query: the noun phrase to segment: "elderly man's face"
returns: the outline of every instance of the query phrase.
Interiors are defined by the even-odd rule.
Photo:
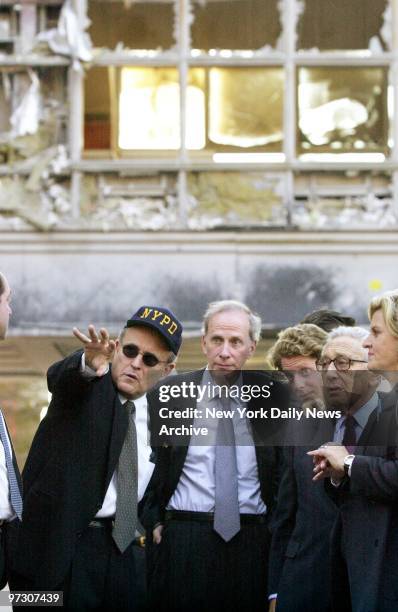
[[[207,358],[209,370],[227,374],[241,369],[247,360],[255,351],[256,344],[250,337],[249,317],[245,312],[238,310],[232,310],[214,314],[209,321],[207,333],[202,338],[202,349]]]
[[[0,297],[0,340],[3,340],[6,336],[7,331],[9,322],[9,318],[12,313],[11,306],[11,290],[8,283],[6,278],[3,275],[3,280],[5,287],[4,291]]]
[[[351,360],[348,370],[340,371],[337,369],[335,363],[331,363],[322,373],[324,386],[324,395],[327,404],[334,407],[340,407],[345,410],[349,410],[353,406],[361,403],[361,398],[365,399],[371,387],[377,382],[375,377],[367,372],[367,355],[365,350],[362,346],[361,340],[347,336],[341,336],[333,339],[326,343],[322,353],[321,362],[327,363],[327,360],[334,360],[340,358],[347,360]]]
[[[134,326],[125,330],[122,339],[116,341],[116,347],[111,370],[113,380],[120,393],[125,397],[133,400],[142,396],[162,378],[170,373],[174,367],[174,363],[167,363],[170,353],[156,332],[143,326]],[[123,348],[127,345],[133,345],[138,348],[139,353],[133,358],[128,358],[123,352]],[[155,356],[159,361],[157,365],[150,367],[144,363],[145,357],[145,353]]]

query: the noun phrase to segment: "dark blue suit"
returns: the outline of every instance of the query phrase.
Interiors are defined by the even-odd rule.
[[[269,594],[278,593],[277,610],[284,612],[325,612],[330,609],[330,585],[329,536],[337,514],[336,507],[325,491],[323,482],[313,483],[313,462],[306,452],[332,439],[334,432],[334,420],[316,421],[311,419],[294,423],[294,430],[287,436],[289,441],[296,436],[297,440],[302,439],[308,446],[289,446],[284,449],[285,465],[278,494],[278,500],[271,526],[272,538],[269,567]]]
[[[396,390],[382,399],[383,410],[378,414],[376,410],[370,416],[355,453],[356,457],[352,465],[351,477],[347,477],[338,490],[326,482],[327,490],[339,509],[331,540],[332,584],[332,596],[333,610],[360,612],[392,612],[398,609],[398,411],[398,399]]]

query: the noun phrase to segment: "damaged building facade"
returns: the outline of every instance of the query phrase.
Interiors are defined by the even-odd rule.
[[[346,310],[364,321],[367,300],[376,292],[396,287],[398,208],[398,0],[81,0],[2,0],[0,7],[0,266],[12,279],[15,294],[14,325],[23,333],[61,331],[76,323],[101,322],[116,328],[130,310],[141,303],[163,302],[195,329],[208,301],[232,296],[249,302],[272,328],[295,322],[309,311],[324,305]]]

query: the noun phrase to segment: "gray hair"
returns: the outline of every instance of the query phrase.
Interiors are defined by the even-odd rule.
[[[4,293],[6,288],[6,284],[4,275],[0,272],[0,298],[3,293]]]
[[[252,341],[257,342],[259,341],[261,333],[261,318],[257,314],[253,313],[247,305],[239,301],[233,300],[223,300],[210,303],[204,315],[201,332],[204,336],[207,332],[210,319],[215,315],[223,312],[234,311],[238,311],[243,312],[248,315],[249,323],[249,334]]]
[[[347,337],[351,338],[360,342],[363,352],[364,356],[368,361],[368,352],[362,345],[362,343],[369,334],[367,330],[361,327],[357,326],[350,327],[344,326],[340,326],[329,332],[325,347],[328,343],[328,342],[336,338],[343,337]]]
[[[362,341],[369,335],[369,332],[365,329],[361,327],[357,326],[350,327],[346,326],[339,326],[331,331],[328,335],[327,342],[338,337],[350,337]]]

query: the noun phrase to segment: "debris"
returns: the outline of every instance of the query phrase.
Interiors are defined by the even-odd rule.
[[[38,129],[41,116],[41,106],[40,83],[35,71],[29,69],[28,74],[31,80],[31,84],[28,90],[11,116],[10,121],[12,128],[10,136],[13,138],[26,135],[27,134],[35,134]]]
[[[37,37],[37,41],[47,43],[50,49],[56,54],[65,55],[84,62],[88,62],[92,60],[92,45],[89,35],[84,31],[89,27],[90,22],[86,16],[80,24],[77,15],[73,8],[71,0],[66,0],[63,5],[61,11],[57,28],[53,28],[49,30],[39,33]]]

